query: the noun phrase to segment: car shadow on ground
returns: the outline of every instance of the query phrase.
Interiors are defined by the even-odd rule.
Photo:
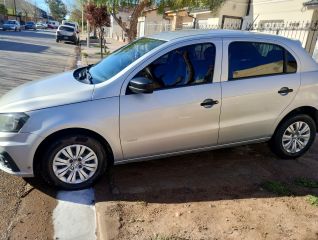
[[[113,201],[123,201],[157,203],[180,203],[255,198],[268,198],[287,195],[302,196],[313,194],[318,194],[318,188],[305,188],[296,184],[294,180],[305,178],[317,180],[318,164],[318,141],[316,141],[309,152],[304,156],[296,160],[281,160],[271,153],[267,144],[258,144],[185,155],[150,161],[113,166],[98,182],[95,186],[96,202]],[[34,178],[25,178],[27,182],[36,189],[55,198],[57,192],[41,180]],[[263,187],[264,183],[275,181],[284,185],[289,190],[278,193],[269,191]]]
[[[0,40],[0,50],[5,51],[25,52],[30,53],[40,53],[48,49],[50,47],[39,45],[29,44],[25,43],[8,41],[4,41]]]
[[[152,161],[114,166],[109,173],[99,182],[95,188],[97,202],[110,201],[138,201],[152,203],[179,203],[209,201],[252,198],[261,198],[276,197],[277,195],[291,195],[304,196],[310,194],[318,194],[318,189],[300,187],[299,185],[295,184],[295,180],[304,178],[317,179],[318,165],[318,142],[316,141],[314,145],[308,153],[303,157],[296,160],[281,160],[271,153],[267,144],[259,144],[192,154]],[[274,193],[263,188],[274,180]],[[282,183],[285,189],[276,191],[275,187],[276,181],[278,184]]]
[[[20,32],[10,31],[6,31],[0,30],[0,38],[1,36],[10,37],[12,36],[17,37],[23,37],[21,38],[27,37],[37,38],[54,39],[55,37],[55,31],[45,30],[36,30],[38,31],[30,30],[23,30]]]

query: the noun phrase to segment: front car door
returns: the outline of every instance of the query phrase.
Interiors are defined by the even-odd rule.
[[[257,39],[250,40],[240,39],[224,39],[223,71],[222,78],[222,112],[220,120],[220,133],[219,144],[226,144],[251,140],[260,140],[268,138],[273,134],[272,131],[273,125],[278,117],[282,112],[293,100],[300,86],[300,74],[297,70],[298,61],[295,55],[288,47],[276,42],[269,42]]]
[[[218,138],[221,96],[220,79],[221,71],[222,41],[217,39],[213,41],[198,40],[194,42],[178,44],[171,49],[159,53],[155,61],[142,64],[129,79],[142,76],[149,78],[154,82],[155,90],[150,94],[135,94],[129,91],[128,83],[124,84],[125,91],[120,97],[120,135],[124,158],[126,160],[179,152],[216,145]],[[209,105],[210,100],[215,102]]]

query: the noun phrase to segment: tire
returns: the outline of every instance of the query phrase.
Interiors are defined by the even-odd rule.
[[[60,40],[56,39],[56,42],[59,43],[59,41]]]
[[[67,190],[77,190],[91,187],[100,176],[105,173],[107,166],[107,154],[101,143],[93,138],[83,135],[69,135],[51,142],[43,156],[41,163],[41,174],[44,180],[51,185],[55,186],[55,187]],[[91,158],[93,159],[84,161],[85,157]],[[70,155],[66,156],[71,150],[72,157],[71,159]],[[58,171],[62,172],[58,178]],[[69,146],[67,152],[63,151]],[[77,154],[83,150],[83,154]],[[80,146],[80,151],[76,148]],[[76,154],[80,156],[76,158]],[[89,166],[85,165],[89,163]],[[84,176],[87,175],[87,178]]]
[[[271,150],[282,159],[295,159],[301,156],[306,153],[313,143],[315,139],[316,133],[316,124],[314,120],[309,116],[304,114],[299,114],[301,115],[296,115],[291,117],[287,119],[279,125],[274,134],[270,142]],[[290,130],[295,130],[299,125],[299,130],[292,134]],[[295,145],[292,143],[295,142]]]

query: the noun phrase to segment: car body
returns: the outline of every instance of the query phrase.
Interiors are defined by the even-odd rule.
[[[35,22],[29,21],[31,22],[26,22],[25,27],[26,30],[36,30],[37,28],[37,24],[36,26]]]
[[[37,171],[50,183],[66,189],[77,189],[89,186],[103,173],[108,165],[159,158],[187,153],[268,141],[278,155],[284,158],[297,158],[306,152],[314,140],[316,133],[318,101],[318,66],[297,41],[277,36],[247,32],[224,30],[190,30],[162,33],[139,39],[115,52],[96,65],[82,68],[23,85],[10,92],[0,100],[0,133],[0,169],[18,176],[33,176]],[[86,161],[91,160],[83,173],[81,162]]]
[[[47,25],[45,23],[41,22],[37,22],[36,25],[36,29],[46,29],[47,27]]]
[[[10,20],[6,21],[3,25],[3,31],[10,30],[17,31],[21,31],[21,27],[19,22],[16,20]]]
[[[56,33],[56,42],[65,41],[69,42],[73,42],[74,44],[78,44],[79,42],[79,32],[74,27],[67,25],[60,25],[57,30]]]
[[[47,28],[52,29],[57,29],[59,26],[60,25],[58,21],[49,21],[47,25]]]

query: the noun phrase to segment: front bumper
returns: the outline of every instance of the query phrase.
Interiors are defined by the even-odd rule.
[[[43,140],[39,135],[28,133],[0,133],[0,170],[8,173],[14,175],[26,177],[30,177],[34,176],[33,167],[33,161],[36,149]]]

